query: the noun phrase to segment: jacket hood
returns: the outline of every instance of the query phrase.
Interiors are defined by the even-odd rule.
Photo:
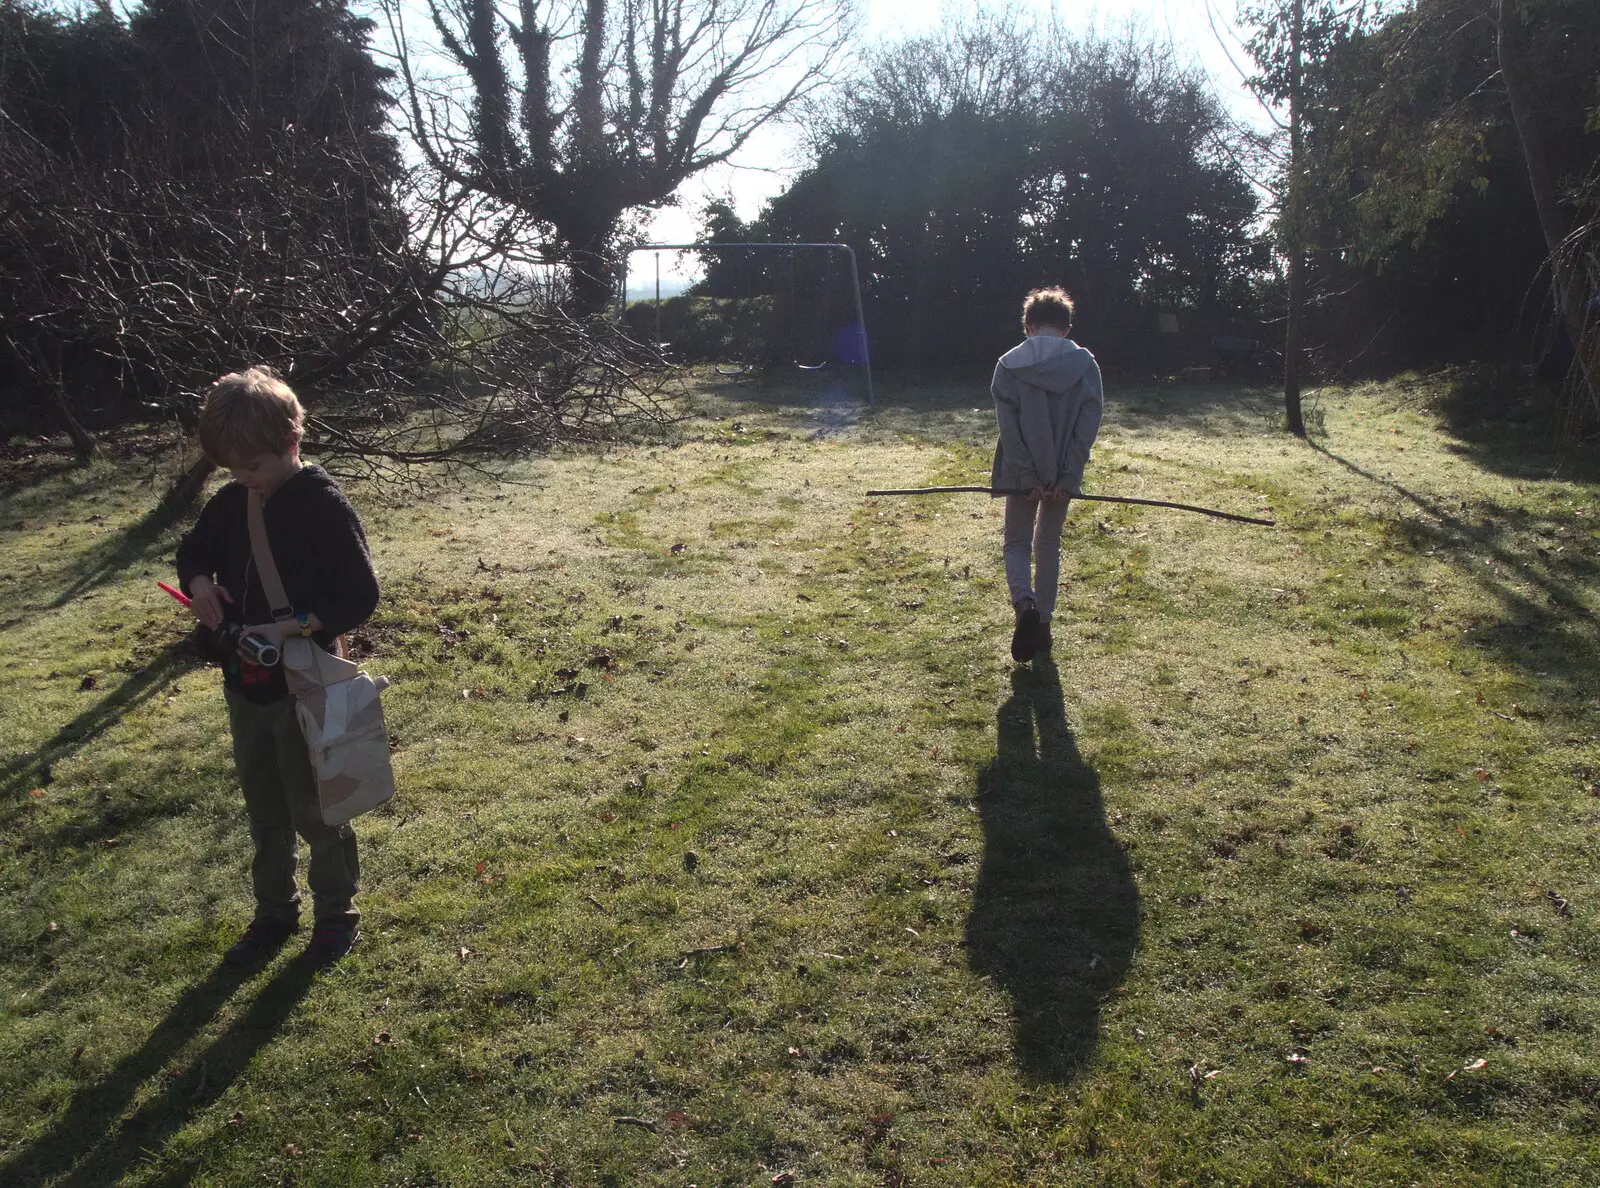
[[[1018,378],[1036,387],[1055,393],[1065,393],[1080,381],[1094,362],[1092,354],[1069,339],[1048,335],[1040,335],[1027,338],[1000,358],[999,364]]]

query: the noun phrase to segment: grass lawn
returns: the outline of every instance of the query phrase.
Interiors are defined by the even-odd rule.
[[[233,977],[217,961],[249,915],[248,839],[231,771],[219,675],[185,657],[181,615],[153,583],[169,573],[176,532],[147,519],[162,471],[137,457],[78,471],[37,459],[0,468],[0,1181],[8,1185],[760,1185],[1595,1184],[1600,1177],[1600,714],[1600,491],[1591,471],[1556,469],[1544,435],[1513,399],[1487,420],[1463,381],[1417,380],[1322,393],[1310,448],[1277,430],[1265,391],[1112,388],[1087,487],[1278,516],[1272,530],[1149,509],[1078,503],[1068,519],[1054,663],[1012,666],[996,504],[979,496],[866,500],[865,489],[986,479],[993,421],[982,383],[883,384],[879,407],[852,418],[808,386],[705,389],[671,440],[526,463],[502,482],[397,496],[354,486],[386,591],[380,614],[356,639],[370,670],[386,674],[400,795],[360,823],[365,943],[328,976],[306,978],[288,950],[264,971]]]

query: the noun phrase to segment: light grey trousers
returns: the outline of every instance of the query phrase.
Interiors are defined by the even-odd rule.
[[[1070,500],[1033,502],[1021,496],[1007,496],[1003,524],[1004,563],[1012,606],[1024,599],[1033,599],[1043,622],[1051,621],[1058,590],[1061,535]]]

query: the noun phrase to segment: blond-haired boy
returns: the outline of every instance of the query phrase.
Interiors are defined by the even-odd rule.
[[[199,438],[206,455],[234,478],[207,501],[193,529],[182,538],[177,555],[178,574],[196,619],[211,629],[235,622],[276,644],[303,634],[332,649],[338,636],[365,621],[377,606],[379,591],[360,518],[335,482],[321,468],[301,462],[304,410],[292,389],[268,369],[253,368],[220,377],[208,392],[199,419]],[[356,838],[349,825],[329,826],[321,818],[315,777],[281,666],[264,668],[237,654],[224,667],[224,684],[235,764],[245,801],[254,851],[251,871],[256,910],[248,927],[223,958],[228,964],[247,967],[270,957],[299,927],[300,895],[296,880],[297,834],[309,848],[307,879],[313,896],[314,930],[302,959],[317,967],[339,960],[360,937],[354,901],[360,879]],[[251,490],[260,493],[268,540],[290,607],[270,607],[252,556],[246,502]]]
[[[1070,296],[1059,287],[1030,291],[1023,305],[1024,341],[999,358],[990,388],[997,414],[998,434],[990,486],[1025,493],[1006,497],[1003,534],[1005,570],[1015,618],[1010,654],[1020,664],[1052,649],[1051,622],[1058,589],[1060,541],[1069,495],[1080,490],[1085,467],[1101,420],[1103,405],[1101,374],[1093,355],[1070,339],[1076,309]]]

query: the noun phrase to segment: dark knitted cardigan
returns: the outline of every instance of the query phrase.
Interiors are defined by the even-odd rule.
[[[378,606],[379,589],[361,521],[349,501],[331,477],[318,466],[305,466],[287,479],[263,504],[263,516],[273,557],[294,614],[315,614],[323,625],[314,638],[325,647],[332,648],[335,638],[364,622]],[[235,599],[223,605],[228,620],[251,626],[272,621],[271,610],[252,559],[247,520],[247,488],[232,481],[207,501],[193,529],[183,537],[176,555],[181,588],[188,594],[194,577],[207,575]],[[282,669],[261,670],[236,661],[225,668],[225,684],[253,701],[266,702],[288,695]]]

